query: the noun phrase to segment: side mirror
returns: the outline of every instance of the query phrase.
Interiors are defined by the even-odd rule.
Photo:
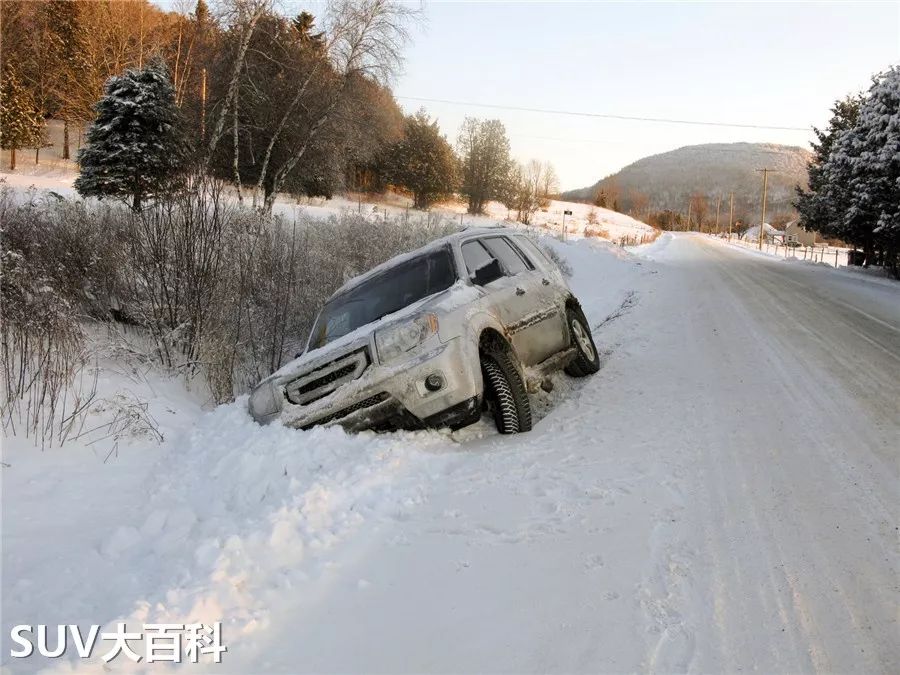
[[[494,258],[477,269],[472,276],[473,283],[480,286],[483,286],[503,276],[503,272],[498,260]]]

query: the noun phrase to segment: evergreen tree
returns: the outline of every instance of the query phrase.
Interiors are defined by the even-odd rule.
[[[0,84],[0,147],[10,150],[10,170],[16,169],[16,150],[21,148],[38,147],[43,141],[45,123],[29,91],[22,86],[13,67],[7,67],[2,74],[2,84]]]
[[[466,118],[460,130],[458,141],[458,148],[462,161],[462,192],[468,197],[468,212],[475,214],[482,213],[487,202],[502,197],[509,175],[512,162],[510,158],[510,146],[504,126],[499,120],[481,120],[473,118]]]
[[[442,196],[450,193],[454,190],[456,179],[456,159],[450,145],[440,133],[436,120],[431,120],[423,109],[415,114],[406,118],[404,136],[401,140],[390,146],[384,163],[386,176],[390,182],[403,187],[413,192],[415,208],[425,209]]]
[[[194,18],[197,24],[204,25],[210,21],[210,12],[207,3],[203,0],[198,0],[195,7]]]
[[[87,132],[88,145],[79,152],[80,174],[74,186],[82,196],[113,197],[129,199],[134,210],[139,210],[144,200],[172,188],[184,161],[184,147],[177,129],[178,115],[174,91],[165,66],[160,60],[153,60],[143,69],[128,70],[121,76],[112,77],[107,82],[104,95],[95,107],[97,116]]]
[[[801,225],[808,230],[819,232],[826,236],[839,236],[840,223],[841,201],[831,204],[826,194],[826,183],[822,168],[828,160],[838,135],[852,128],[855,124],[863,98],[857,95],[836,101],[831,110],[832,116],[825,130],[812,129],[819,142],[812,143],[813,157],[807,166],[808,176],[808,191],[797,185],[797,199],[794,204],[800,214]]]
[[[862,246],[868,262],[876,251],[880,252],[884,262],[897,271],[897,254],[900,249],[900,68],[894,67],[876,79],[860,109],[855,125],[837,137],[824,170],[830,189],[844,199],[842,226],[846,239]]]
[[[321,50],[325,46],[324,32],[313,32],[314,28],[315,20],[313,15],[307,11],[303,11],[293,19],[292,23],[296,31],[299,33],[301,41],[309,45],[317,50]]]
[[[82,86],[84,71],[85,30],[80,21],[81,3],[70,0],[49,0],[41,9],[47,29],[42,50],[48,62],[48,78],[50,85],[51,100],[49,108],[52,115],[64,120],[64,132],[62,152],[62,159],[70,159],[69,127],[72,121],[87,119],[90,101]]]

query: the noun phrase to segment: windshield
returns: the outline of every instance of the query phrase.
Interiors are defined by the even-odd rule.
[[[450,248],[442,248],[400,263],[382,272],[334,298],[324,306],[317,319],[310,337],[309,350],[320,347],[382,317],[400,310],[424,298],[447,289],[455,283],[457,277]]]

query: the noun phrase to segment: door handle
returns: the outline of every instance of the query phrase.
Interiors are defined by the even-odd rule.
[[[517,297],[525,294],[525,290],[523,288],[519,287],[517,287],[515,292],[516,292]]]
[[[542,278],[542,284],[546,286],[548,286],[550,285],[550,281],[548,279],[544,278]]]

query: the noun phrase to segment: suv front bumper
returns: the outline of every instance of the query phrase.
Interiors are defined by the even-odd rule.
[[[317,425],[338,424],[350,430],[451,426],[471,418],[480,404],[482,380],[478,353],[470,354],[465,340],[455,338],[407,359],[385,365],[371,364],[357,379],[344,383],[325,397],[304,405],[291,404],[285,395],[284,384],[273,383],[262,385],[272,389],[251,396],[250,407],[255,419],[263,423],[278,418],[286,425],[305,429]],[[280,411],[260,415],[254,412],[254,396],[275,398]],[[424,383],[430,375],[439,376],[442,385],[432,392]]]

